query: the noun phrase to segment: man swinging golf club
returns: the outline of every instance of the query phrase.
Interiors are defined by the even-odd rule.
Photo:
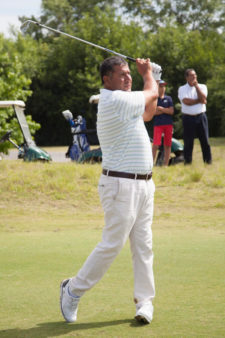
[[[100,92],[97,120],[97,130],[103,157],[102,165],[103,169],[99,182],[98,189],[105,216],[105,225],[103,229],[102,240],[97,245],[75,277],[66,279],[61,283],[60,296],[61,312],[67,322],[74,322],[77,318],[78,303],[85,292],[92,288],[103,276],[129,237],[132,255],[134,275],[134,300],[136,307],[136,313],[135,318],[142,323],[150,323],[153,317],[153,307],[152,302],[155,295],[153,268],[152,235],[151,226],[153,215],[153,204],[155,187],[152,178],[152,171],[153,165],[151,145],[144,123],[152,119],[157,105],[158,89],[156,80],[160,80],[161,67],[157,65],[152,65],[149,59],[136,59],[137,72],[142,76],[144,83],[143,91],[131,91],[132,79],[127,61],[118,56],[114,56],[104,60],[100,68],[101,77],[104,88]]]

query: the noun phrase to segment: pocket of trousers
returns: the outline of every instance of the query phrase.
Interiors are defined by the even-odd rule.
[[[102,178],[104,179],[100,179],[98,187],[99,197],[100,195],[100,200],[103,206],[107,203],[111,203],[115,200],[118,193],[119,187],[119,183],[117,179],[113,179],[113,180],[106,178]]]

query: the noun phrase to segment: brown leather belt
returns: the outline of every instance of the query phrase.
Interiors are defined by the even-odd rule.
[[[148,174],[137,174],[129,173],[114,171],[103,169],[101,173],[107,176],[117,177],[124,178],[132,179],[143,180],[150,180],[152,177],[152,172]]]

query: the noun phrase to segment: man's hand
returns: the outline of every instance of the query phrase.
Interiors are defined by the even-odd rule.
[[[197,77],[195,77],[195,78],[191,83],[191,85],[195,87],[196,89],[197,94],[198,98],[196,99],[185,98],[181,101],[185,104],[190,106],[201,103],[202,104],[207,104],[207,98],[206,96],[200,88],[197,79]]]
[[[155,80],[158,81],[162,78],[161,77],[162,70],[161,66],[155,63],[151,63],[149,58],[147,59],[136,59],[136,63],[139,74],[143,77],[150,71],[152,71],[152,74]]]
[[[197,79],[193,79],[195,80],[192,82],[192,85],[196,87],[198,84],[198,83]]]
[[[142,59],[138,58],[137,60],[136,58],[136,64],[139,74],[143,77],[144,77],[149,74],[152,70],[152,69],[149,57],[148,59]]]
[[[164,114],[173,115],[174,111],[174,107],[172,106],[171,106],[167,108],[161,106],[157,106],[155,113],[155,115],[159,115]]]
[[[143,120],[146,121],[150,121],[153,117],[156,110],[158,94],[158,87],[152,73],[152,66],[150,62],[150,59],[136,59],[136,64],[139,74],[143,77],[144,85],[143,91],[145,98],[145,111],[143,115]]]
[[[156,110],[154,115],[159,115],[163,114],[162,107],[161,106],[157,106]]]

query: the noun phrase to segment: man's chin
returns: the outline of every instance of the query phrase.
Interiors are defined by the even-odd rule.
[[[130,86],[126,86],[126,88],[125,86],[123,90],[125,91],[129,91],[130,92],[131,91],[131,87]]]

